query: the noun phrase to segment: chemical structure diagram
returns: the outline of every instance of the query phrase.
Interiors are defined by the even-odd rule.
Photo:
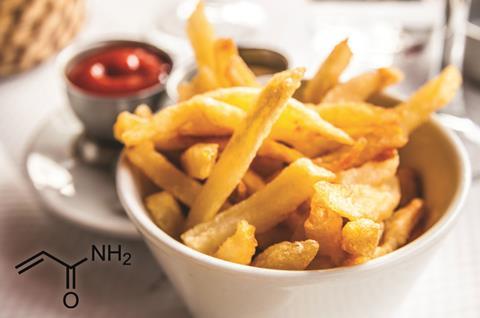
[[[63,297],[63,304],[67,309],[72,309],[77,307],[79,303],[79,295],[75,292],[76,286],[76,267],[90,260],[86,257],[72,264],[68,264],[57,257],[44,250],[43,250],[15,265],[15,268],[20,275],[40,264],[46,259],[51,260],[65,268],[66,276],[65,274],[66,282],[65,284],[66,288],[66,292]],[[115,251],[109,243],[108,245],[103,245],[99,248],[93,244],[91,247],[91,257],[90,261],[107,261],[109,262],[114,260],[112,255],[117,255],[117,259],[123,266],[127,266],[131,265],[130,261],[131,257],[131,253],[127,252],[122,253],[121,244]]]

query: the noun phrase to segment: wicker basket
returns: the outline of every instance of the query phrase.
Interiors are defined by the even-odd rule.
[[[85,5],[84,0],[0,0],[0,76],[21,72],[38,64],[65,46],[79,30],[85,17]]]

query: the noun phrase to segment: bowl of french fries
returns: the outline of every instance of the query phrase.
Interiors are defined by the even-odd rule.
[[[339,78],[353,56],[346,40],[338,44],[310,80],[303,79],[305,68],[295,68],[275,74],[264,86],[260,84],[234,47],[229,48],[229,58],[214,58],[216,43],[226,43],[216,38],[200,3],[188,21],[187,31],[196,55],[197,73],[191,80],[179,85],[179,102],[152,114],[146,105],[139,106],[133,113],[125,112],[119,115],[114,127],[114,135],[125,147],[117,168],[117,190],[123,206],[192,314],[199,317],[380,317],[391,316],[458,218],[469,187],[470,169],[464,148],[455,136],[430,115],[451,101],[461,84],[461,76],[456,68],[448,67],[402,102],[385,94],[384,89],[402,80],[401,72],[393,68],[379,68],[344,81]]]

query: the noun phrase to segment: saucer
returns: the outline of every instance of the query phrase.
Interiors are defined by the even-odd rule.
[[[24,157],[25,172],[39,198],[52,213],[68,221],[88,229],[112,236],[131,239],[139,239],[140,235],[125,213],[117,197],[115,185],[114,174],[118,149],[107,150],[108,154],[108,163],[94,164],[85,159],[99,151],[92,142],[85,142],[82,125],[66,107],[54,112],[42,123],[33,135]]]

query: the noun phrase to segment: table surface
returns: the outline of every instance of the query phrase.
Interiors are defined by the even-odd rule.
[[[54,60],[52,59],[42,65],[26,73],[0,80],[0,317],[108,317],[112,316],[131,317],[188,317],[188,313],[142,242],[125,241],[88,232],[51,217],[39,203],[21,173],[21,157],[36,126],[50,113],[59,107],[66,107]],[[400,317],[480,317],[480,195],[480,182],[475,182],[473,186],[461,219],[431,263],[416,283],[411,292],[394,313]],[[91,244],[121,244],[122,249],[132,253],[132,266],[121,266],[117,263],[87,263],[78,269],[77,288],[81,305],[75,310],[67,310],[61,303],[64,292],[64,269],[53,266],[42,266],[35,269],[36,274],[18,276],[13,265],[44,248],[70,263],[89,255]],[[158,0],[137,0],[134,8],[130,0],[97,0],[88,2],[90,15],[79,40],[115,33],[143,34],[148,31],[159,10]],[[300,22],[301,16],[293,0],[284,2],[286,6],[281,8],[272,0],[262,1],[264,5],[277,10],[269,10],[276,37],[270,40],[278,46],[295,47],[289,54],[298,58],[294,63],[302,63],[305,39],[289,27],[279,22],[283,14],[290,11]],[[467,82],[465,93],[469,113],[480,120],[480,91]],[[115,14],[111,14],[110,7],[113,3],[116,8]]]

